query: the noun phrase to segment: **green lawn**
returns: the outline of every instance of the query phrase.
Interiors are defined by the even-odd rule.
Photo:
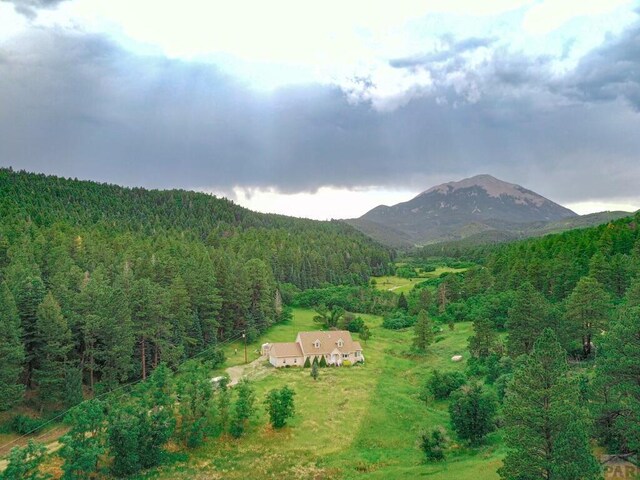
[[[228,439],[211,440],[204,446],[191,452],[188,463],[165,467],[149,474],[149,478],[174,479],[248,479],[279,478],[314,479],[384,479],[409,478],[494,480],[498,478],[495,472],[500,462],[501,452],[494,447],[499,442],[497,438],[490,439],[489,445],[474,452],[457,445],[445,464],[431,465],[423,464],[421,452],[416,448],[417,434],[423,428],[449,424],[444,401],[427,406],[417,398],[419,387],[431,368],[463,369],[465,365],[449,361],[452,355],[464,352],[471,329],[471,324],[458,324],[454,332],[446,331],[425,357],[411,356],[408,351],[411,340],[411,331],[398,332],[382,329],[380,317],[364,315],[373,335],[364,348],[365,366],[321,369],[318,381],[313,382],[308,369],[295,368],[275,370],[254,383],[260,402],[268,389],[289,385],[296,390],[296,415],[287,427],[280,431],[274,431],[268,426],[262,403],[246,437],[239,440]],[[307,310],[294,310],[294,321],[286,325],[278,325],[249,347],[250,360],[257,357],[256,348],[265,341],[293,341],[298,331],[317,328],[312,319],[314,312]],[[243,363],[242,343],[226,347],[229,365]]]
[[[439,266],[434,272],[422,273],[420,277],[411,279],[395,276],[386,276],[374,277],[376,281],[376,289],[392,291],[398,294],[402,292],[407,293],[417,284],[429,279],[438,277],[443,273],[448,272],[452,272],[452,273],[465,271],[467,269],[457,269],[444,266]]]

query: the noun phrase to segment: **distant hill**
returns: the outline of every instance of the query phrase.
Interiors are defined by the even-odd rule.
[[[466,240],[465,244],[496,243],[599,224],[628,215],[626,212],[604,212],[582,216],[524,187],[503,181],[486,174],[472,177],[456,182],[450,182],[430,188],[409,201],[390,206],[380,205],[357,219],[346,220],[349,224],[382,243],[398,248]]]

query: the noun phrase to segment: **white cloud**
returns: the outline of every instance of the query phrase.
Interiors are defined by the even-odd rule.
[[[362,188],[354,190],[330,187],[323,187],[314,193],[283,194],[271,189],[251,189],[236,187],[233,191],[232,197],[236,203],[252,210],[267,213],[276,213],[299,217],[303,217],[321,220],[355,218],[360,216],[380,204],[392,205],[409,199],[415,196],[417,192],[399,189]]]
[[[621,211],[634,212],[640,209],[640,198],[630,199],[617,201],[613,200],[599,200],[576,202],[567,204],[566,207],[581,215],[605,211]]]
[[[536,4],[528,10],[523,20],[523,29],[529,33],[536,35],[543,35],[554,31],[561,27],[574,18],[584,16],[598,16],[613,12],[620,7],[634,4],[632,0],[582,0],[578,1],[572,0],[546,0]]]
[[[28,25],[28,23],[25,17],[15,12],[14,8],[11,4],[0,1],[0,42],[4,40],[8,39],[25,31]]]

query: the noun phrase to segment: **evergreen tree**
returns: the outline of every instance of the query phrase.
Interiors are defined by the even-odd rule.
[[[33,372],[38,362],[36,350],[38,346],[37,341],[37,309],[44,299],[46,292],[44,284],[36,268],[26,266],[21,262],[17,261],[8,267],[5,277],[9,287],[14,297],[20,318],[21,322],[27,365],[25,381],[27,386],[31,386]]]
[[[99,317],[101,321],[100,327],[97,333],[96,363],[100,373],[100,382],[103,390],[109,390],[115,388],[119,383],[127,381],[131,376],[134,370],[133,357],[135,345],[135,339],[129,304],[127,298],[128,292],[122,278],[114,283],[113,287],[108,288],[100,304],[100,312]]]
[[[111,404],[111,410],[108,419],[108,439],[109,451],[113,459],[111,470],[115,476],[125,476],[158,465],[164,454],[164,447],[174,432],[176,423],[173,408],[174,398],[172,398],[173,384],[171,371],[162,363],[153,372],[147,381],[140,384],[126,401],[121,398]]]
[[[24,386],[20,382],[20,376],[23,369],[25,358],[25,352],[21,337],[22,332],[18,312],[13,297],[6,283],[2,282],[0,286],[0,354],[1,361],[0,366],[0,411],[9,409],[21,400],[24,392]]]
[[[218,429],[219,433],[227,431],[229,426],[230,416],[231,392],[227,385],[228,379],[226,378],[219,383],[216,406]]]
[[[435,336],[433,329],[433,324],[426,311],[424,310],[420,310],[417,320],[414,326],[414,336],[413,343],[415,348],[420,351],[424,352],[433,341]]]
[[[238,438],[244,433],[248,419],[250,418],[254,411],[255,395],[254,388],[247,379],[242,379],[237,385],[234,390],[237,392],[237,396],[234,413],[231,423],[230,432],[233,437]]]
[[[38,308],[37,313],[36,335],[38,348],[36,354],[38,361],[38,367],[34,372],[34,380],[38,386],[40,399],[44,402],[58,402],[68,399],[67,380],[71,374],[71,369],[78,368],[71,362],[71,353],[74,344],[72,334],[57,302],[51,293],[48,293]]]
[[[293,416],[295,412],[294,401],[295,392],[287,386],[285,386],[280,389],[274,389],[269,391],[265,399],[265,404],[270,420],[271,425],[276,429],[284,427],[288,419]]]
[[[408,309],[408,302],[403,292],[401,292],[397,303],[397,308],[401,310],[406,312]]]
[[[359,334],[359,338],[365,342],[365,345],[371,336],[371,335],[369,327],[366,325],[364,325],[361,330]]]
[[[587,435],[586,414],[575,400],[580,396],[576,384],[569,376],[565,353],[552,329],[545,329],[535,344],[530,356],[524,357],[515,369],[512,380],[508,385],[504,402],[505,442],[509,449],[503,465],[499,472],[503,480],[535,479],[542,478],[552,480],[594,480],[600,477],[599,465],[591,453]]]
[[[474,446],[482,443],[487,434],[495,430],[495,417],[497,409],[497,401],[494,394],[485,391],[480,384],[463,386],[452,394],[449,406],[449,412],[453,429],[461,440],[467,441]]]
[[[105,436],[106,419],[105,414],[105,406],[103,402],[94,399],[81,404],[74,408],[68,415],[68,422],[71,426],[71,430],[60,439],[63,446],[59,453],[64,461],[62,468],[64,472],[62,480],[81,480],[92,477],[100,472],[99,461],[106,451]]]
[[[213,395],[209,373],[209,369],[199,361],[192,360],[187,362],[181,367],[176,379],[176,391],[180,424],[177,434],[178,438],[189,448],[197,447],[203,443],[210,428],[209,421],[212,405]]]
[[[640,415],[640,307],[636,306],[623,310],[620,318],[614,325],[606,337],[603,354],[598,357],[597,371],[597,378],[604,389],[605,394],[600,400],[600,411],[597,419],[603,430],[606,443],[622,452],[640,453],[640,423],[638,419]]]
[[[311,368],[310,375],[316,381],[319,376],[319,368],[317,363],[314,363]]]
[[[474,358],[485,359],[493,352],[497,342],[497,335],[493,327],[493,324],[488,318],[482,317],[475,320],[473,324],[474,335],[468,339],[468,347],[469,351]]]
[[[507,344],[507,350],[512,357],[516,357],[524,353],[530,352],[537,338],[548,324],[549,307],[543,296],[538,292],[534,288],[529,282],[524,282],[516,293],[512,307],[509,311],[506,326],[508,331]]]
[[[592,339],[606,327],[610,305],[610,298],[599,282],[591,277],[582,277],[566,301],[565,308],[565,326],[567,339],[577,339],[580,343],[584,357],[588,357],[592,350]]]

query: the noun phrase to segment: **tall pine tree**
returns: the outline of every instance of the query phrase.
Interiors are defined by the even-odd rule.
[[[610,305],[610,298],[600,283],[592,277],[582,277],[567,299],[565,305],[565,330],[568,341],[579,340],[583,354],[586,358],[591,354],[593,337],[605,328],[607,323]]]
[[[434,339],[433,323],[425,310],[420,310],[417,320],[414,326],[414,337],[413,342],[416,349],[424,352]]]
[[[600,478],[600,466],[591,453],[587,433],[587,413],[575,402],[579,395],[577,385],[569,376],[564,350],[551,329],[545,329],[535,344],[531,354],[524,357],[514,371],[512,381],[508,384],[504,404],[505,442],[509,450],[499,473],[503,480],[543,479],[550,480],[594,480]]]
[[[73,347],[73,337],[70,329],[65,319],[62,315],[60,307],[52,294],[48,293],[37,310],[36,336],[37,344],[36,357],[38,361],[38,365],[34,372],[34,380],[38,387],[40,399],[44,402],[59,402],[65,400],[68,394],[67,383],[74,366],[71,360],[71,354]]]
[[[597,377],[600,383],[604,386],[606,393],[601,400],[601,408],[598,420],[606,428],[605,439],[615,439],[615,445],[610,445],[624,452],[640,453],[640,374],[640,307],[630,307],[622,310],[621,317],[606,336],[603,352],[598,358]]]
[[[21,338],[22,334],[19,315],[13,297],[6,283],[2,282],[0,286],[0,354],[0,396],[0,411],[10,408],[21,400],[24,392],[24,386],[20,381],[20,376],[24,367],[25,355],[24,347]]]
[[[549,306],[545,298],[528,282],[526,282],[517,290],[512,307],[509,311],[506,326],[508,331],[507,344],[508,353],[513,357],[530,352],[538,336],[548,324],[549,310]]]

